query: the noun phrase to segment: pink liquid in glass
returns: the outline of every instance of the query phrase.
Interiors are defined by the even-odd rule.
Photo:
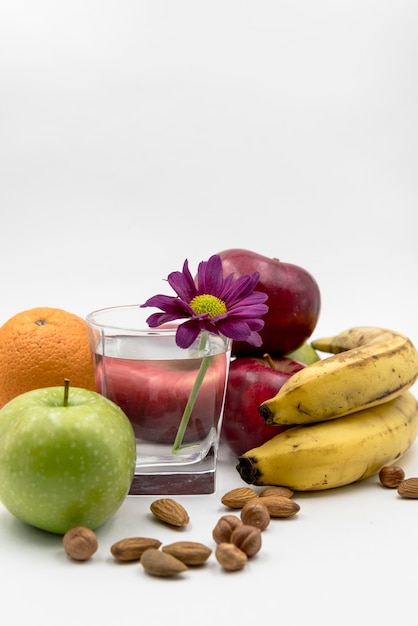
[[[97,391],[118,405],[125,413],[132,423],[137,439],[167,443],[173,443],[189,396],[199,370],[201,359],[139,360],[115,358],[96,354],[95,374]],[[198,394],[183,441],[189,443],[202,440],[218,422],[221,415],[226,381],[227,358],[224,352],[213,356]]]

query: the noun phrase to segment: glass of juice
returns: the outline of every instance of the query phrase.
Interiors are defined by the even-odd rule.
[[[166,325],[156,328],[149,328],[145,320],[151,313],[137,305],[125,305],[93,311],[86,318],[97,391],[118,405],[131,421],[136,436],[137,458],[135,475],[130,490],[130,495],[172,494],[195,494],[214,493],[216,485],[216,466],[231,351],[231,339],[209,333],[203,343],[200,335],[189,349],[179,348],[175,341],[177,324]],[[206,368],[185,427],[180,435],[179,427],[203,363]]]

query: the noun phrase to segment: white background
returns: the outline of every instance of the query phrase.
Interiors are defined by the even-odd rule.
[[[76,0],[69,2],[11,0],[0,3],[0,183],[1,229],[0,260],[1,323],[19,311],[36,306],[61,307],[83,316],[93,309],[116,304],[137,303],[166,288],[163,279],[188,257],[192,270],[213,253],[238,246],[306,267],[322,288],[322,309],[315,336],[329,335],[354,325],[386,326],[406,333],[417,343],[418,59],[418,4],[413,0],[186,1]],[[128,498],[115,518],[99,532],[100,550],[92,561],[79,567],[65,560],[58,538],[23,527],[0,509],[1,612],[8,616],[7,623],[36,625],[158,623],[180,624],[253,622],[268,613],[272,621],[301,624],[317,620],[327,624],[412,622],[415,611],[416,505],[380,488],[375,478],[331,493],[300,495],[301,511],[297,519],[274,523],[265,533],[263,550],[241,574],[222,573],[213,559],[207,568],[189,572],[181,581],[150,579],[136,566],[117,567],[109,556],[109,545],[129,534],[156,535],[168,543],[180,535],[157,525],[149,518],[147,498]],[[184,498],[193,523],[180,537],[211,543],[211,529],[224,510],[219,501],[223,490],[241,485],[233,458],[224,450],[216,495]],[[408,473],[418,475],[418,451],[414,447],[402,462]]]

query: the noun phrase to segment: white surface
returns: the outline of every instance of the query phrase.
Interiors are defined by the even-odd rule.
[[[139,302],[165,288],[164,278],[188,257],[192,268],[211,254],[230,247],[242,247],[304,266],[318,279],[324,303],[315,336],[327,335],[361,323],[400,329],[418,343],[416,272],[417,265],[418,137],[417,36],[418,4],[408,0],[389,1],[163,2],[74,0],[70,3],[16,0],[2,3],[0,10],[0,148],[2,239],[0,250],[0,323],[23,309],[44,305],[62,307],[82,315],[102,306]],[[0,508],[1,612],[9,624],[36,625],[158,623],[252,623],[261,619],[295,624],[412,623],[416,612],[416,502],[400,500],[393,491],[381,489],[376,478],[337,491],[297,496],[302,509],[296,519],[273,522],[263,536],[263,549],[242,573],[224,574],[214,561],[179,580],[160,580],[145,576],[138,565],[117,566],[109,555],[110,543],[133,534],[159,536],[165,543],[181,537],[211,543],[211,529],[224,511],[219,498],[226,489],[241,485],[234,459],[224,449],[216,495],[181,498],[191,514],[189,529],[178,532],[158,526],[148,513],[150,498],[128,498],[113,520],[99,531],[100,550],[90,563],[75,565],[66,560],[58,538],[24,527]],[[418,475],[418,450],[416,444],[402,462],[408,475]]]

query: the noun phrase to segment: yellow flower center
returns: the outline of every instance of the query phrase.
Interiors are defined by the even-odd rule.
[[[199,315],[206,313],[208,314],[210,318],[220,315],[225,314],[227,310],[225,303],[217,297],[210,294],[202,294],[194,297],[190,303],[190,305],[194,312]]]

